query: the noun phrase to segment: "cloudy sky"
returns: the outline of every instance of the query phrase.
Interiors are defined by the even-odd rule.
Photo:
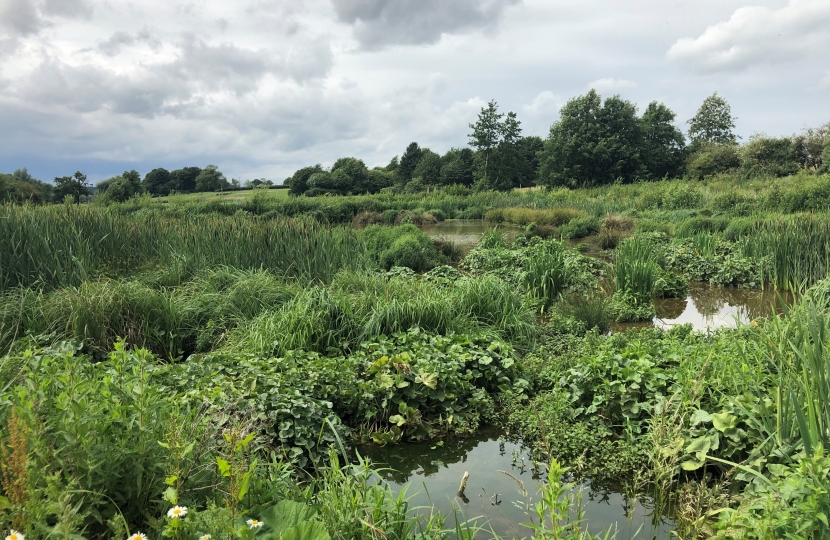
[[[705,97],[716,91],[730,102],[743,138],[755,132],[783,136],[830,121],[830,0],[194,0],[0,0],[0,172],[25,166],[41,180],[83,169],[94,182],[134,167],[143,174],[155,167],[216,164],[229,177],[283,179],[299,167],[319,162],[325,165],[342,156],[359,156],[370,166],[385,164],[413,140],[438,152],[467,144],[468,125],[485,102],[494,98],[503,110],[516,110],[526,133],[544,136],[566,100],[594,87],[603,95],[619,94],[644,108],[651,100],[663,101],[678,113],[679,125],[692,115]]]

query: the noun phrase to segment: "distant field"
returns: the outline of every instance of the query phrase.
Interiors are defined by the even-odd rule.
[[[243,200],[254,195],[254,190],[243,190],[241,191],[215,192],[211,193],[207,192],[194,193],[190,194],[177,194],[170,196],[160,197],[155,200],[166,202],[201,202],[213,199],[220,198],[224,200]],[[279,198],[284,198],[288,197],[288,189],[270,189],[266,190],[257,191],[257,193],[261,192],[270,197]]]

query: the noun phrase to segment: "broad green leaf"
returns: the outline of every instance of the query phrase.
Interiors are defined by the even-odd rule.
[[[423,384],[432,389],[434,389],[437,387],[438,377],[436,373],[421,373],[416,377],[416,381]]]
[[[680,465],[683,470],[689,471],[693,471],[699,469],[705,463],[705,459],[688,458],[687,460],[683,461]]]
[[[713,421],[711,415],[702,409],[697,409],[690,419],[691,426],[694,427],[701,423]]]
[[[389,419],[390,422],[395,424],[398,426],[403,426],[406,422],[405,418],[403,416],[399,415],[391,415]]]
[[[713,424],[718,431],[723,432],[733,429],[738,425],[738,418],[730,413],[724,412],[711,415]]]
[[[310,506],[294,501],[284,500],[275,505],[263,511],[261,517],[265,525],[269,528],[269,532],[274,532],[277,538],[286,531],[314,517],[316,511]]]
[[[330,536],[322,523],[314,521],[305,521],[287,530],[282,533],[281,540],[330,540]]]
[[[710,450],[712,441],[709,436],[704,435],[693,440],[684,450],[688,453],[702,453],[704,454]]]

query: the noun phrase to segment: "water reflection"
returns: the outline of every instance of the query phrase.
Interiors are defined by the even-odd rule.
[[[542,463],[535,466],[526,451],[520,444],[499,438],[497,432],[484,430],[469,438],[449,438],[439,443],[435,441],[424,443],[391,445],[384,447],[369,445],[358,447],[359,452],[379,465],[391,468],[381,473],[384,480],[396,489],[409,482],[410,507],[434,505],[442,514],[452,516],[453,505],[457,505],[462,511],[465,518],[481,517],[477,520],[481,526],[484,522],[503,538],[526,538],[529,531],[519,524],[528,520],[525,503],[538,500],[538,484],[542,482],[545,471]],[[612,488],[597,486],[586,482],[579,487],[583,494],[583,507],[589,530],[597,535],[611,527],[617,528],[619,540],[631,539],[642,525],[644,532],[635,538],[667,538],[673,524],[658,516],[652,525],[652,510],[646,505],[627,498]],[[470,473],[464,498],[456,497],[459,484],[465,471]],[[523,483],[530,496],[530,501],[522,499],[517,480]]]
[[[430,236],[440,238],[455,243],[467,252],[478,244],[484,234],[497,226],[482,219],[450,219],[434,224],[421,225],[420,229]],[[504,233],[508,244],[512,243],[519,234],[523,231],[522,227],[509,224],[503,224],[497,227]]]
[[[738,322],[747,323],[757,318],[769,316],[774,313],[780,314],[783,310],[782,305],[792,304],[792,294],[784,291],[745,289],[718,286],[702,283],[692,283],[686,299],[655,299],[656,318],[651,322],[615,324],[614,331],[637,327],[657,326],[663,328],[670,328],[677,325],[690,323],[697,330],[715,329],[722,327],[735,327]]]

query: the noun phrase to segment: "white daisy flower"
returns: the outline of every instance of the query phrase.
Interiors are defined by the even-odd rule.
[[[261,528],[263,524],[264,523],[260,521],[255,519],[250,519],[246,521],[248,525],[251,529]]]
[[[25,540],[25,536],[17,531],[13,530],[10,530],[10,534],[4,538],[6,539],[4,540]]]
[[[168,509],[167,516],[170,518],[180,518],[184,517],[187,513],[187,507],[181,506],[175,506],[169,510]]]
[[[127,540],[147,540],[147,536],[145,534],[141,533],[136,533],[127,538],[129,539]]]
[[[206,534],[200,537],[199,536],[199,540],[211,540],[211,536],[210,534]]]

